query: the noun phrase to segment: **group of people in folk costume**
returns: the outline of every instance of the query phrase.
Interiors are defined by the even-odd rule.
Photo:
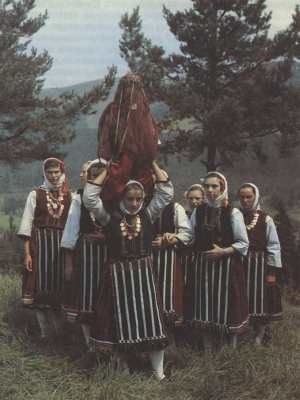
[[[80,173],[82,187],[74,195],[69,191],[63,162],[56,158],[49,158],[43,162],[44,183],[28,195],[19,233],[24,241],[24,269],[22,298],[24,305],[35,309],[42,337],[47,337],[50,322],[57,330],[61,313],[69,321],[80,322],[89,352],[141,352],[149,354],[155,377],[161,381],[164,377],[164,351],[171,333],[182,328],[193,342],[201,341],[204,349],[216,348],[227,339],[235,346],[239,336],[253,326],[256,344],[262,344],[267,323],[282,316],[279,280],[281,267],[280,246],[273,219],[260,209],[258,188],[252,183],[243,183],[238,192],[241,207],[235,209],[229,204],[227,179],[219,172],[209,172],[200,184],[193,184],[185,194],[189,207],[187,211],[178,203],[173,201],[174,189],[168,176],[153,159],[156,153],[158,135],[139,76],[128,75],[120,81],[114,101],[107,107],[100,120],[100,160],[85,162]],[[141,144],[140,135],[145,139]]]

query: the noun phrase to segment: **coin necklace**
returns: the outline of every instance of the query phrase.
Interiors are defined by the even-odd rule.
[[[135,219],[133,224],[129,224],[127,221],[125,215],[122,219],[120,223],[120,227],[121,231],[123,237],[128,238],[126,239],[131,240],[137,237],[139,234],[141,230],[141,220],[139,215],[136,215]]]
[[[246,229],[249,231],[253,229],[256,225],[259,217],[259,213],[255,212],[253,216],[253,218],[250,223],[246,225]]]
[[[47,207],[49,213],[53,218],[58,219],[61,217],[64,209],[64,205],[63,203],[64,197],[62,192],[60,188],[58,192],[58,197],[54,197],[52,193],[50,191],[46,191]]]

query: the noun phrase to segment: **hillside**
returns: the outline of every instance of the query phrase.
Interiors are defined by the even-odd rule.
[[[296,172],[300,167],[300,153],[296,150],[287,158],[279,158],[276,146],[270,142],[266,142],[265,146],[269,155],[268,161],[262,164],[252,159],[248,155],[243,155],[235,160],[234,168],[224,168],[223,170],[229,177],[231,193],[235,193],[238,186],[244,181],[255,181],[262,189],[262,194],[267,195],[268,199],[278,196],[283,197],[286,203],[292,205],[300,196],[300,178]],[[98,104],[96,108],[96,114],[82,117],[76,124],[76,137],[72,143],[62,147],[67,154],[65,161],[72,188],[76,188],[79,182],[78,176],[80,167],[85,160],[96,158],[97,138],[97,126],[99,117],[107,103],[112,100],[113,92],[107,102]],[[22,165],[14,169],[5,167],[1,169],[0,184],[0,193],[17,192],[25,194],[34,186],[40,184],[42,177],[40,163],[34,163],[30,165]],[[185,160],[179,156],[168,157],[166,166],[176,185],[177,198],[181,198],[182,192],[191,184],[198,181],[205,173],[205,169],[199,159],[192,162]],[[73,91],[82,94],[91,89],[98,81],[91,81],[65,88],[58,88],[46,89],[43,94],[49,96],[56,96],[65,91]],[[157,120],[162,116],[164,109],[161,104],[154,104],[151,109]],[[300,84],[300,64],[296,63],[294,72],[293,83]]]

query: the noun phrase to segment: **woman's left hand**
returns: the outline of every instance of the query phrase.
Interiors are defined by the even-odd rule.
[[[163,235],[163,242],[164,242],[169,245],[174,245],[178,243],[178,238],[177,240],[176,234],[172,233],[168,233],[168,232]]]
[[[276,275],[271,274],[267,274],[269,275],[266,275],[266,284],[269,286],[274,286],[276,283]]]
[[[206,256],[208,260],[216,260],[224,256],[224,249],[221,247],[215,244],[213,244],[213,249],[211,250],[205,251],[204,253]]]
[[[158,248],[162,247],[163,241],[163,236],[161,235],[157,235],[152,242],[152,247]]]

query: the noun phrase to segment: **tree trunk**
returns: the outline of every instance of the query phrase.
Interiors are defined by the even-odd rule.
[[[217,28],[218,24],[217,19],[217,9],[213,8],[214,13],[211,19],[211,23],[209,29],[209,35],[210,49],[208,59],[209,81],[209,88],[208,109],[209,113],[214,106],[217,98]],[[214,136],[215,132],[208,130],[207,159],[207,172],[216,170],[216,162],[217,146],[214,139],[215,135]]]
[[[207,172],[211,171],[215,171],[217,167],[216,166],[216,162],[217,146],[213,143],[209,143],[207,149],[207,162],[206,167],[207,165]]]

